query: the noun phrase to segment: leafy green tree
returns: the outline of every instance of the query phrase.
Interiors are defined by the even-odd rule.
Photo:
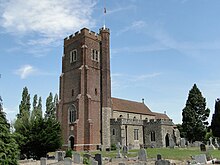
[[[42,100],[40,96],[38,101],[37,96],[38,95],[34,95],[31,116],[26,112],[29,112],[25,110],[19,111],[23,114],[19,114],[14,126],[15,128],[15,135],[21,151],[21,158],[33,158],[40,159],[40,157],[45,157],[48,152],[53,151],[61,147],[62,143],[61,134],[61,128],[60,123],[56,120],[55,115],[55,103],[57,99],[58,101],[56,94],[53,100],[53,94],[51,92],[46,101],[46,111],[44,119],[42,116]],[[24,101],[23,100],[23,95],[22,93],[22,98],[21,105]],[[19,107],[25,107],[20,105]],[[25,94],[27,96],[29,95]]]
[[[29,116],[30,114],[30,105],[31,107],[30,100],[30,94],[28,93],[28,89],[29,88],[25,87],[24,86],[22,94],[22,98],[21,102],[19,106],[19,113],[17,117],[19,117],[17,118],[24,116],[22,115],[26,115]],[[25,114],[26,113],[28,114]]]
[[[50,93],[46,100],[46,106],[45,117],[46,119],[51,117],[54,118],[55,118],[55,109],[53,100],[53,96],[51,92]]]
[[[216,137],[220,137],[220,99],[217,99],[215,102],[215,111],[212,117],[211,127],[213,135]]]
[[[180,132],[180,136],[183,138],[184,137],[186,137],[186,131],[185,133],[181,124],[176,124],[177,128]]]
[[[206,109],[206,100],[202,95],[202,94],[199,89],[198,89],[196,84],[194,84],[192,88],[189,92],[188,99],[187,99],[185,107],[182,112],[182,124],[183,132],[187,133],[186,134],[186,138],[190,141],[192,142],[195,141],[203,141],[205,137],[206,133],[206,127],[208,124],[207,119],[209,116],[210,111],[207,107]]]
[[[6,119],[5,113],[3,111],[2,100],[0,97],[0,164],[5,165],[3,164],[12,165],[17,165],[18,163],[17,161],[19,152],[18,149],[18,145],[17,145],[15,140],[10,132],[10,126]]]

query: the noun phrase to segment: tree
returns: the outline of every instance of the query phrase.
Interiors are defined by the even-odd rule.
[[[199,89],[198,89],[196,84],[194,84],[192,88],[189,92],[188,99],[187,99],[185,107],[182,112],[182,124],[183,132],[187,133],[186,134],[186,138],[190,141],[192,142],[197,140],[199,141],[203,141],[205,137],[206,131],[206,127],[208,124],[208,122],[206,121],[209,116],[210,111],[207,107],[206,109],[206,100],[202,95],[202,94]]]
[[[30,96],[25,88],[25,92],[22,93],[22,99],[20,106],[19,105],[20,110],[17,119],[15,123],[15,130],[16,140],[19,145],[21,152],[21,158],[32,158],[39,159],[46,156],[47,152],[54,151],[61,147],[62,143],[61,134],[61,128],[60,123],[56,120],[55,115],[55,105],[57,100],[57,96],[55,94],[54,100],[51,92],[46,101],[46,113],[44,119],[42,116],[42,100],[40,96],[38,101],[37,99],[37,95],[34,95],[32,107],[31,116],[29,114],[31,112],[24,108],[24,98],[28,98],[23,96]],[[29,107],[31,106],[29,103]]]
[[[45,117],[46,119],[50,117],[55,118],[55,109],[53,100],[53,96],[51,92],[50,93],[46,100],[46,106]]]
[[[212,117],[211,127],[213,135],[216,137],[220,137],[220,99],[217,99],[215,102],[215,111]]]
[[[12,165],[17,165],[18,163],[17,161],[19,152],[18,149],[18,145],[17,145],[15,140],[10,132],[10,126],[6,119],[5,113],[3,111],[2,100],[0,97],[0,164],[5,165],[3,164]]]
[[[22,94],[22,98],[21,102],[19,106],[19,111],[18,118],[23,116],[24,115],[28,115],[29,117],[30,113],[30,104],[31,106],[30,101],[30,94],[28,93],[28,89],[29,88],[25,87],[24,86]]]

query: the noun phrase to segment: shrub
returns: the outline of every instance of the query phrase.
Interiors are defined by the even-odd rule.
[[[72,150],[66,150],[66,154],[65,157],[69,157],[72,158]]]
[[[116,150],[117,149],[116,144],[112,144],[111,146],[111,150]]]

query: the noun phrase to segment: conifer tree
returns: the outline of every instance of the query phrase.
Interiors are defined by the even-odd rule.
[[[51,92],[50,93],[46,100],[46,106],[45,117],[46,119],[51,118],[49,117],[55,118],[55,112],[54,107],[53,96]]]
[[[215,103],[215,111],[212,118],[211,126],[212,132],[215,137],[220,137],[220,99],[217,99]]]
[[[0,96],[0,164],[3,165],[5,164],[10,165],[17,165],[18,163],[17,161],[19,152],[18,151],[18,147],[15,140],[10,132],[10,126],[7,121],[6,118],[5,114],[3,111],[2,100]]]
[[[187,99],[185,107],[182,112],[182,126],[183,130],[186,134],[186,138],[190,141],[192,142],[195,141],[203,141],[205,137],[206,131],[206,127],[208,124],[208,122],[206,121],[209,116],[210,111],[207,107],[206,109],[206,100],[202,95],[202,94],[195,84],[194,84],[192,88],[189,92],[188,99]]]
[[[31,106],[30,101],[30,94],[28,93],[28,89],[29,88],[25,87],[24,86],[22,94],[22,98],[21,102],[19,106],[19,111],[18,118],[26,115],[29,116],[30,116],[30,104]]]

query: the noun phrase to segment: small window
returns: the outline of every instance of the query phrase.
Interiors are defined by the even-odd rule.
[[[99,94],[97,92],[97,88],[95,88],[95,95]]]
[[[129,114],[127,114],[127,119],[129,119]]]
[[[151,134],[151,141],[156,141],[155,136],[155,131],[152,131]]]
[[[134,140],[139,140],[139,138],[138,134],[139,130],[138,129],[134,129]]]
[[[116,135],[116,132],[114,128],[112,131],[112,135]]]
[[[72,63],[76,61],[77,61],[77,50],[75,49],[71,51],[70,52],[70,63]]]
[[[91,52],[91,58],[93,61],[97,61],[98,63],[99,59],[99,51],[94,49],[92,49]]]
[[[75,106],[72,105],[69,109],[69,123],[72,123],[76,121],[76,110]]]
[[[71,95],[74,96],[74,89],[72,89]]]

